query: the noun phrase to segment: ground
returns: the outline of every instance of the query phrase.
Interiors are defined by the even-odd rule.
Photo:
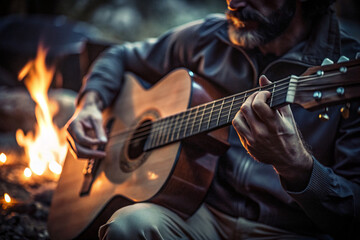
[[[39,240],[43,240],[50,239],[47,230],[47,219],[52,195],[57,183],[57,176],[49,174],[42,176],[33,175],[29,178],[26,178],[23,173],[26,166],[22,164],[23,160],[11,159],[4,164],[0,162],[0,192],[1,196],[0,235],[0,240],[13,240],[17,239],[22,240],[34,239]],[[4,200],[4,193],[8,193],[12,199],[11,203],[6,203]],[[7,158],[23,158],[20,156],[12,155]]]

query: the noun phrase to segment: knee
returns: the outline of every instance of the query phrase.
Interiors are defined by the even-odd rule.
[[[144,237],[149,234],[154,235],[160,235],[159,228],[163,223],[160,211],[157,211],[156,207],[152,204],[144,203],[139,203],[129,206],[125,207],[119,210],[115,213],[116,215],[112,222],[108,226],[107,235],[107,239],[136,239],[134,238],[146,239],[142,237]]]

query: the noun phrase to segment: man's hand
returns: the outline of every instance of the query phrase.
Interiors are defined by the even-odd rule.
[[[249,96],[233,120],[233,125],[238,134],[243,145],[254,159],[267,164],[272,164],[275,169],[285,182],[287,187],[293,191],[300,190],[305,188],[311,175],[313,160],[303,143],[295,123],[292,112],[289,105],[283,107],[276,110],[270,108],[266,101],[272,94],[267,91],[260,91]],[[261,76],[259,81],[261,86],[271,83],[265,76]]]
[[[102,124],[101,101],[96,92],[87,92],[83,97],[75,112],[75,113],[66,125],[67,127],[67,138],[71,148],[72,152],[79,158],[100,158],[105,157],[105,152],[97,149],[99,145],[105,144],[107,140],[106,134]]]

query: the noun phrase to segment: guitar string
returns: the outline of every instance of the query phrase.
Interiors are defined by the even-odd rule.
[[[165,144],[166,142],[167,144],[169,135],[168,134],[167,130],[173,127],[174,120],[170,120],[170,125],[169,123],[163,125],[166,127],[161,127],[161,126],[154,129],[153,132],[158,132],[161,134],[157,135],[161,138],[156,142],[164,142],[164,139],[160,139],[166,137]],[[143,137],[147,137],[148,133],[147,131],[150,129],[146,128],[145,129],[140,136],[139,134],[135,135],[135,134],[132,136],[136,136],[129,140],[133,141],[137,139],[138,137],[139,141],[143,140],[142,136]],[[178,129],[171,131],[176,133],[177,130],[181,130],[177,133],[181,133],[182,129],[183,131],[184,136],[180,137],[183,138],[187,136],[187,126],[183,129],[181,124],[180,127],[174,127]],[[302,82],[314,80],[313,78],[306,77],[307,79],[299,82]],[[191,130],[189,134],[192,135],[196,134],[202,130],[194,132]],[[196,126],[199,124],[194,124],[194,120],[193,123],[192,129]],[[160,132],[164,131],[164,129],[166,134],[165,135]],[[206,110],[206,108],[205,107],[203,113],[204,114]],[[177,140],[178,137],[174,139],[171,141]],[[279,93],[278,89],[277,91],[273,93]],[[209,118],[210,122],[214,120]],[[201,123],[198,128],[199,130],[201,126]],[[169,120],[165,118],[161,120]],[[189,119],[186,119],[187,122],[189,122]],[[237,101],[241,100],[243,99],[237,99]],[[227,116],[231,115],[231,113],[229,113]],[[190,113],[190,117],[193,114],[191,113]],[[216,123],[215,127],[219,125],[217,124]],[[237,96],[233,96],[233,98],[235,97],[239,97]],[[195,120],[197,116],[195,114]],[[228,124],[228,121],[224,122]],[[277,81],[276,83],[280,82],[281,81]],[[223,118],[224,117],[220,117],[219,119]],[[278,96],[281,94],[277,94]],[[286,90],[285,95],[287,92]],[[243,102],[242,100],[241,105]],[[217,122],[221,122],[221,119],[220,121]],[[329,76],[329,75],[330,74],[326,75]],[[223,102],[225,101],[224,99]],[[234,104],[237,105],[239,104]]]
[[[195,123],[196,118],[198,118],[197,111],[198,113],[199,108],[203,107],[203,112],[201,115],[201,119],[207,110],[208,114],[210,109],[206,109],[206,106],[201,105],[196,107],[195,107],[190,110],[186,111],[189,113],[186,115],[191,116],[186,118],[187,123],[188,122],[192,122],[192,129],[196,128],[199,125],[198,122]],[[163,118],[156,122],[154,122],[154,124],[159,123],[160,126],[155,126],[155,128],[152,128],[154,133],[155,132],[163,131],[167,132],[169,128],[173,128],[174,120],[172,119],[170,120],[168,119],[174,116],[168,116],[170,117]],[[286,92],[281,91],[281,94],[286,94],[288,89],[288,87],[280,89],[277,89],[274,95],[277,95],[273,98],[277,98],[280,96],[279,91],[280,90],[286,90]],[[220,109],[222,106],[224,110],[221,112],[226,112],[227,108],[226,110],[228,104],[233,104],[232,106],[237,106],[233,103],[234,101],[235,100],[228,102],[225,104],[220,104]],[[225,102],[231,98],[239,97],[239,95],[237,96],[232,95],[227,98],[225,98],[221,101]],[[311,81],[315,79],[316,78],[310,78],[306,76],[307,80],[299,81],[299,83],[303,83],[307,81]],[[216,115],[222,110],[216,109],[209,112],[216,113],[213,115]],[[176,127],[174,128],[179,128],[180,132],[182,129],[182,124],[177,124],[181,126],[179,127],[174,126]],[[168,121],[166,124],[160,124],[161,121],[165,122]],[[301,84],[300,86],[299,86],[295,89],[303,88]],[[187,127],[184,128],[184,134],[186,131]],[[332,76],[335,74],[331,75],[329,74],[325,76]],[[280,86],[285,84],[279,84],[276,86]],[[237,101],[243,99],[243,97],[240,98],[242,99],[237,99]],[[210,121],[215,120],[209,118]],[[224,115],[226,118],[230,113],[228,115]],[[340,73],[334,73],[338,75]],[[220,118],[225,118],[221,116],[220,116]],[[144,131],[148,130],[149,129],[145,129]],[[272,86],[270,85],[270,86],[270,90]],[[269,86],[269,85],[265,86],[265,87]],[[138,135],[135,137],[139,137]],[[276,82],[277,83],[281,81]],[[297,95],[300,96],[302,95]]]
[[[130,140],[130,141],[134,143],[140,141],[147,138],[150,131],[149,130],[153,129],[153,132],[167,131],[169,129],[178,128],[181,133],[183,123],[181,124],[177,124],[179,127],[174,126],[175,120],[169,120],[171,116],[167,117],[148,124],[141,126],[142,131],[137,131]],[[241,97],[232,102],[237,102],[231,107],[234,109],[239,106],[240,107],[244,102],[247,97],[247,93],[250,93],[263,90],[267,90],[276,87],[283,86],[289,83],[291,76],[285,78],[263,87],[259,87],[243,92],[238,95],[234,95],[223,98],[223,102],[225,102],[231,98]],[[318,76],[317,74],[306,76],[301,76],[296,79],[305,79],[297,82],[299,84],[309,82],[317,79],[336,75],[340,75],[342,73],[334,73],[321,76]],[[219,102],[219,99],[211,102],[197,106],[181,113],[175,114],[177,115],[189,113],[190,118],[186,119],[186,121],[190,122],[195,120],[197,116],[195,115],[193,119],[191,111],[193,111],[197,108],[204,107],[204,110],[202,115],[206,115],[205,111],[207,111],[206,106],[214,102]],[[287,86],[280,89],[276,89],[273,93],[277,98],[285,96],[287,93],[288,86]],[[135,130],[135,129],[128,129],[124,131],[113,134],[109,137],[113,137],[131,132]],[[155,129],[150,127],[168,119],[169,123],[163,125],[157,126]],[[305,85],[306,86],[299,85],[296,89],[300,88],[305,89],[313,86],[314,85],[309,86]],[[225,113],[229,103],[228,101],[224,106],[222,111]],[[218,109],[216,109],[210,112],[214,114],[214,115],[219,113]],[[223,116],[228,117],[233,112],[229,111],[229,113]],[[214,120],[209,117],[208,121],[202,122],[204,123]],[[183,133],[186,134],[186,129],[185,127]],[[190,134],[195,134],[198,132],[194,132]],[[198,125],[196,124],[192,128]],[[172,130],[175,132],[177,130]],[[285,92],[282,90],[286,90]],[[173,140],[177,140],[176,138]]]
[[[261,87],[259,87],[249,90],[243,92],[238,95],[237,94],[225,97],[224,99],[232,98],[235,97],[239,97],[240,95],[244,95],[247,97],[251,95],[253,90],[253,92],[255,92],[259,89],[262,90]],[[214,102],[218,101],[219,100],[215,100],[213,101],[196,106],[190,109],[188,109],[183,112],[178,113],[175,115],[165,117],[168,118],[183,114],[190,111],[193,109],[203,107],[206,109],[206,105],[210,105]],[[135,130],[137,128],[133,128],[129,129],[125,130],[127,131],[116,132],[110,135],[112,136],[109,137],[114,137],[117,135],[126,134]],[[153,125],[155,123],[165,119],[166,118],[164,118],[156,121],[142,126],[142,128],[145,127]],[[290,79],[290,77],[288,77],[277,81],[276,83],[279,83]],[[263,86],[266,87],[271,87],[271,85],[266,85],[268,86]],[[244,99],[244,97],[241,97],[241,99],[236,99],[239,100]],[[276,86],[280,86],[284,84],[279,84]],[[214,110],[211,112],[215,112]]]
[[[134,142],[136,142],[134,140],[138,139],[138,141],[140,141],[144,139],[142,137],[148,136],[149,130],[148,126],[143,125],[145,126],[142,126],[143,131],[142,132],[138,131],[136,136],[134,133],[132,140],[131,138],[130,140]],[[170,121],[170,124],[167,123],[165,127],[158,127],[153,130],[153,132],[166,130],[166,132],[169,128],[173,128],[174,120]],[[314,80],[314,78],[310,78],[309,76],[301,77],[303,78],[307,78],[306,80],[300,81],[298,82],[304,82]],[[241,104],[245,101],[242,101],[244,97],[240,97],[242,98],[236,100],[237,102],[234,106],[238,105],[239,101],[239,100],[243,102],[239,103]],[[181,132],[182,128],[182,124],[177,124],[181,126],[179,127],[174,126]],[[281,94],[276,94],[280,91],[278,90],[275,91],[277,92],[273,92],[278,96]],[[241,95],[233,96],[229,96],[234,98],[239,96]],[[184,128],[184,132],[182,133],[186,134],[186,128]],[[206,108],[205,106],[203,113],[204,114],[205,114]],[[271,84],[264,87],[270,87],[271,89]],[[211,112],[217,112],[217,109],[216,109]],[[194,132],[196,133],[189,133],[191,134],[189,135],[198,133],[199,132]],[[168,120],[167,118],[161,119],[162,120]],[[316,80],[318,77],[316,74],[315,76]],[[214,119],[208,119],[210,122]],[[172,131],[176,133],[177,129]],[[280,80],[275,83],[277,83],[281,82],[281,80]],[[191,127],[194,128],[194,126],[197,126],[197,124]],[[286,80],[289,78],[286,78],[282,80]],[[282,84],[278,84],[279,87]],[[283,90],[285,88],[283,88],[279,90]],[[187,118],[186,121],[190,121]],[[164,135],[160,135],[161,138]],[[190,117],[192,114],[190,113]],[[195,118],[196,120],[196,116],[194,116]],[[176,138],[173,140],[177,140]],[[285,95],[287,92],[286,90]],[[330,74],[326,75],[329,76],[329,75]],[[229,115],[230,114],[226,115],[229,116]],[[287,89],[286,87],[285,90]],[[156,121],[159,122],[161,121]],[[140,133],[141,135],[138,134]]]
[[[201,123],[194,121],[199,117],[197,114],[199,108],[203,107],[203,114],[202,112],[201,117],[202,119],[205,112],[210,112],[204,106],[200,106],[195,111],[191,112],[190,110],[188,115],[191,117],[186,120],[188,122],[192,122],[192,127],[190,131],[190,135],[194,132],[192,130],[197,127],[200,128],[201,124]],[[231,106],[236,108],[238,106],[238,102],[235,104],[233,104],[235,98],[240,96],[230,96],[229,97],[222,100],[223,103],[220,106],[220,110],[218,109],[214,110],[215,114],[213,115],[218,115],[218,112],[226,112],[227,110],[228,104],[232,104]],[[273,95],[273,99],[276,99],[271,103],[275,102],[275,106],[277,101],[280,95],[282,98],[284,95],[282,94],[287,94],[289,89],[291,88],[291,86],[289,87],[282,88],[276,90]],[[157,131],[165,129],[166,133],[170,125],[171,129],[172,128],[174,122],[172,118],[169,125],[169,123],[168,123],[161,125],[152,131]],[[305,82],[314,80],[316,78],[310,78],[308,76],[306,80],[299,81],[300,84]],[[229,113],[228,114],[223,116],[219,116],[218,120],[224,118],[224,117],[228,117],[228,116],[233,113],[229,111]],[[241,105],[244,101],[242,96],[240,99],[236,99],[236,101],[241,101]],[[303,89],[305,88],[301,85],[296,88],[297,89]],[[229,102],[227,102],[231,97],[233,98],[233,100]],[[209,122],[215,120],[213,119],[208,118]],[[180,131],[182,130],[182,126],[178,127]],[[185,126],[184,133],[188,132],[187,131]],[[277,87],[283,85],[285,84],[278,84]],[[270,89],[275,87],[269,86]],[[165,121],[168,119],[164,118],[163,120]],[[331,76],[329,73],[327,76]],[[226,103],[227,104],[223,104],[225,101]],[[222,111],[221,106],[224,110]],[[337,75],[340,73],[336,73]],[[286,90],[285,92],[282,90]],[[194,114],[194,118],[192,117]],[[195,112],[195,114],[192,113]],[[176,125],[175,128],[177,128]],[[302,95],[297,95],[300,96]],[[188,120],[190,119],[191,121]],[[196,133],[199,131],[195,132]]]

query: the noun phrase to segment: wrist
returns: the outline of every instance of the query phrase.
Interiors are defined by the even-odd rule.
[[[278,173],[281,179],[282,183],[287,190],[294,191],[301,191],[305,189],[309,182],[312,173],[313,165],[313,160],[312,156],[308,153],[303,157],[298,159],[301,159],[300,164],[295,164],[291,166],[289,166],[285,168],[278,168],[274,167],[275,169]]]
[[[102,111],[104,108],[104,104],[98,92],[94,91],[88,91],[82,96],[79,102],[78,106],[82,108],[92,107],[96,107],[99,111]]]

